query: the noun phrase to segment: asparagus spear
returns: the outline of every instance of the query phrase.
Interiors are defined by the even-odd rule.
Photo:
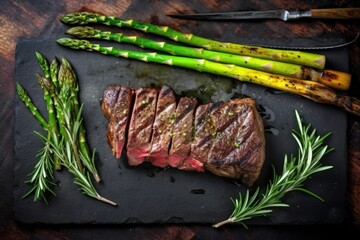
[[[48,129],[48,123],[41,114],[33,103],[27,92],[25,90],[19,83],[16,83],[17,94],[29,110],[38,121],[42,127],[46,130]]]
[[[48,111],[49,124],[48,135],[49,141],[52,137],[52,141],[59,141],[59,128],[56,119],[56,115],[53,98],[54,95],[49,93],[44,84],[46,84],[45,83],[40,75],[38,74],[37,76],[38,82],[43,90],[44,92],[44,99],[45,99]],[[37,59],[41,69],[43,70],[44,76],[48,80],[51,76],[51,71],[50,66],[47,60],[41,53],[37,52],[35,52],[36,56]],[[55,156],[54,159],[54,165],[56,170],[60,170],[61,168],[60,160],[59,158]]]
[[[81,121],[79,128],[78,140],[79,144],[79,150],[80,158],[85,166],[92,174],[97,182],[101,181],[100,175],[99,175],[95,165],[95,149],[92,154],[90,158],[90,152],[89,147],[86,140],[86,133],[83,121]],[[71,85],[70,92],[71,97],[73,100],[73,106],[75,115],[79,114],[80,110],[79,99],[78,101],[79,95],[78,97],[79,91],[79,87],[76,80],[76,75],[70,63],[64,58],[62,58],[62,63],[59,70],[63,73],[62,75],[67,78],[67,82]]]
[[[275,60],[280,61],[287,62],[323,69],[325,65],[325,55],[316,54],[298,51],[294,51],[275,49],[260,47],[243,45],[225,42],[221,42],[201,37],[191,34],[185,34],[175,30],[167,26],[159,26],[141,22],[134,20],[124,20],[111,16],[110,17],[103,15],[94,13],[82,12],[77,13],[71,13],[64,15],[61,19],[62,22],[68,24],[73,24],[85,25],[91,23],[99,23],[107,25],[112,25],[120,27],[125,27],[132,28],[149,33],[151,33],[170,38],[172,40],[215,51],[224,52],[249,56]]]
[[[136,36],[127,36],[121,33],[103,32],[90,27],[73,27],[67,31],[68,34],[82,38],[91,38],[116,41],[134,44],[141,47],[166,52],[174,55],[185,56],[195,58],[201,58],[217,62],[232,64],[262,71],[308,80],[316,81],[333,88],[341,90],[348,90],[351,79],[351,75],[347,73],[333,70],[325,70],[321,71],[313,68],[294,64],[239,55],[206,50],[201,48],[195,48],[176,45],[163,42],[158,42]]]
[[[62,38],[57,40],[58,43],[62,45],[73,49],[99,52],[103,54],[139,60],[147,62],[151,62],[186,68],[215,74],[237,79],[241,81],[245,81],[276,89],[301,95],[314,101],[324,103],[336,105],[347,111],[360,116],[360,101],[350,97],[337,95],[334,91],[320,83],[282,76],[245,68],[228,64],[223,64],[205,60],[174,56],[155,53],[148,53],[125,50],[118,49],[113,47],[104,47],[99,44],[93,44],[86,40],[81,40],[66,38]]]

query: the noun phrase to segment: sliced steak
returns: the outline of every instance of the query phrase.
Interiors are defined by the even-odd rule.
[[[172,130],[175,116],[176,104],[176,98],[174,93],[168,86],[163,86],[160,91],[158,97],[156,107],[156,113],[155,120],[153,126],[152,136],[151,143],[151,149],[147,158],[153,165],[159,167],[163,167],[167,166],[167,162]]]
[[[212,111],[215,104],[211,103],[206,104],[198,106],[195,113],[194,130],[194,137],[193,141],[191,145],[191,151],[189,157],[185,158],[184,162],[177,168],[185,170],[191,170],[204,171],[204,167],[203,164],[206,160],[208,154],[211,147],[213,138],[212,131],[214,123],[212,121],[210,115]],[[192,169],[195,167],[197,169]]]
[[[243,99],[235,99],[224,103],[219,107],[220,111],[214,111],[214,117],[219,120],[216,123],[216,137],[213,141],[212,147],[205,164],[206,170],[220,176],[239,179],[248,186],[252,186],[259,176],[265,157],[265,143],[263,123],[261,117],[257,111],[255,101],[249,98]]]
[[[148,88],[141,88],[136,91],[136,95],[133,109],[130,122],[128,134],[127,151],[128,162],[130,166],[140,165],[148,155],[151,148],[151,138],[153,125],[155,117],[157,97],[158,97],[158,89]]]
[[[102,107],[105,117],[109,120],[108,131],[108,141],[114,155],[120,157],[127,136],[127,153],[129,165],[133,166],[141,164],[145,160],[159,167],[171,166],[182,170],[195,171],[201,171],[207,170],[219,176],[240,179],[246,186],[252,186],[258,178],[265,159],[265,139],[263,122],[256,108],[256,101],[250,98],[229,100],[229,101],[199,105],[196,99],[187,97],[181,98],[177,106],[175,96],[172,90],[165,86],[160,90],[151,88],[141,88],[135,91],[131,88],[116,86],[110,86],[105,90],[102,103]],[[126,128],[131,117],[128,129]]]
[[[113,112],[113,109],[117,100],[120,88],[122,87],[120,86],[109,86],[105,89],[101,103],[101,108],[104,115],[109,121]]]
[[[171,167],[178,167],[183,165],[184,159],[189,156],[191,148],[191,144],[193,139],[194,119],[194,115],[196,106],[198,105],[198,101],[194,98],[182,97],[184,98],[180,98],[176,111],[176,115],[173,124],[171,149],[170,147],[168,163]]]
[[[134,90],[128,87],[122,86],[110,86],[105,89],[101,106],[105,117],[109,120],[107,131],[107,141],[111,149],[112,153],[116,158],[121,158],[122,150],[126,140],[126,133],[128,121],[132,104],[133,94]]]

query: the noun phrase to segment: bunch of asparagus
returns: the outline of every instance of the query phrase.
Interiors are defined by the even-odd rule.
[[[336,105],[345,110],[356,115],[360,116],[360,101],[354,98],[337,94],[333,89],[347,90],[350,86],[351,76],[347,73],[331,70],[324,70],[326,56],[307,52],[273,49],[222,42],[204,38],[191,34],[184,34],[166,26],[161,26],[130,20],[124,20],[114,17],[110,17],[94,13],[81,12],[67,14],[60,19],[63,23],[75,25],[83,25],[93,23],[99,23],[111,26],[125,27],[132,28],[149,33],[155,34],[196,47],[188,47],[162,42],[153,41],[135,36],[126,36],[119,33],[105,32],[87,27],[76,27],[67,31],[68,34],[81,38],[93,38],[134,44],[144,48],[148,48],[169,53],[171,55],[133,51],[101,46],[100,44],[94,44],[86,40],[63,38],[56,40],[60,44],[75,49],[99,52],[103,54],[152,62],[191,69],[229,77],[300,95],[317,102]]]
[[[28,181],[32,186],[31,190],[26,193],[25,198],[34,192],[34,201],[41,199],[47,204],[46,197],[49,193],[55,195],[53,188],[55,187],[54,173],[54,169],[59,170],[63,166],[69,170],[74,176],[74,183],[79,185],[82,193],[89,196],[112,205],[116,205],[115,203],[101,196],[96,190],[90,177],[90,173],[96,181],[100,183],[100,177],[96,168],[94,156],[95,149],[91,155],[86,139],[86,134],[84,125],[82,119],[83,104],[79,104],[79,87],[77,81],[76,75],[70,63],[63,57],[60,64],[56,56],[50,65],[48,61],[41,53],[36,52],[36,57],[42,70],[44,75],[37,74],[37,80],[43,91],[47,109],[48,117],[47,121],[40,113],[23,87],[17,82],[17,92],[20,98],[47,133],[46,136],[37,132],[35,133],[44,141],[44,146],[37,155],[39,159],[33,170]]]

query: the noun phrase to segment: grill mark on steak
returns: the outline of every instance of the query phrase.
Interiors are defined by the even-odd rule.
[[[211,152],[211,156],[209,158],[208,162],[212,162],[212,158],[217,158],[221,159],[224,158],[231,153],[231,151],[237,148],[237,145],[241,144],[244,140],[248,138],[248,134],[252,133],[248,131],[244,131],[244,121],[249,113],[247,112],[248,108],[245,104],[240,108],[231,108],[227,112],[225,118],[220,122],[224,121],[224,124],[220,125],[217,130],[218,135]],[[242,136],[240,139],[238,135]],[[225,146],[227,148],[224,150]]]
[[[216,104],[210,103],[198,106],[195,113],[195,122],[194,139],[191,145],[191,149],[189,157],[185,158],[184,162],[183,162],[182,166],[186,168],[190,167],[194,165],[198,166],[201,171],[204,171],[203,164],[207,158],[211,144],[212,137],[211,130],[212,124],[210,114],[215,108],[212,107]]]
[[[242,109],[237,109],[238,115],[234,123],[225,128],[215,141],[205,168],[217,175],[240,179],[244,183],[249,186],[253,185],[260,173],[261,168],[263,164],[265,151],[265,141],[262,121],[256,109],[255,101],[251,99],[243,99],[239,100],[234,100],[244,104],[238,104]]]
[[[144,100],[142,101],[146,101],[141,103],[137,109],[136,107],[134,114],[138,114],[144,110],[146,108],[153,102],[154,102],[155,97],[150,97],[146,100]],[[141,95],[143,95],[142,93]]]
[[[155,117],[156,105],[158,94],[158,90],[151,88],[141,88],[136,90],[136,94],[134,106],[129,127],[128,135],[127,154],[128,158],[128,162],[130,166],[135,166],[141,164],[145,159],[148,155],[151,148],[151,143],[152,129]]]
[[[184,98],[180,98],[176,111],[173,129],[172,130],[172,134],[171,147],[169,152],[169,156],[168,163],[171,167],[178,167],[182,166],[183,169],[186,170],[184,162],[183,164],[185,158],[189,156],[191,148],[191,143],[193,139],[194,119],[194,115],[195,109],[199,102],[194,98],[182,97]],[[204,171],[202,165],[200,171]]]
[[[176,99],[175,95],[171,89],[167,86],[163,86],[160,91],[157,101],[156,112],[155,120],[153,126],[153,130],[151,142],[151,149],[147,160],[151,162],[154,166],[163,167],[167,166],[168,155],[171,138],[171,134],[176,107]]]
[[[189,107],[185,107],[183,111],[178,115],[176,117],[174,121],[174,124],[178,124],[182,119],[186,117],[186,115],[187,115],[193,111],[195,107],[195,105],[191,105],[191,103],[187,105]]]

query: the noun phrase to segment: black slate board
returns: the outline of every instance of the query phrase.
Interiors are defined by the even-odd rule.
[[[183,69],[123,59],[119,59],[94,53],[73,51],[57,45],[54,39],[37,41],[22,41],[17,44],[15,79],[22,84],[42,112],[46,115],[42,92],[35,79],[35,74],[40,71],[34,55],[35,50],[41,52],[50,60],[55,56],[67,58],[73,65],[78,75],[81,91],[81,101],[85,104],[84,119],[87,129],[90,146],[97,148],[97,166],[104,181],[99,185],[95,185],[100,194],[118,203],[116,208],[84,196],[78,190],[69,173],[64,170],[55,174],[60,186],[56,188],[56,198],[50,197],[48,206],[40,202],[34,202],[31,197],[22,200],[23,195],[31,187],[24,183],[36,162],[36,152],[42,145],[40,140],[34,135],[33,130],[43,131],[25,107],[16,97],[15,112],[15,149],[14,212],[16,220],[27,223],[91,223],[98,224],[147,223],[214,223],[225,219],[231,214],[233,207],[229,197],[237,197],[239,192],[244,192],[246,188],[233,181],[218,177],[208,173],[183,172],[173,169],[160,169],[149,166],[130,168],[123,162],[127,159],[116,160],[111,154],[106,142],[106,130],[107,122],[103,116],[100,107],[100,101],[104,89],[111,84],[128,85],[132,87],[170,85],[178,95],[190,95],[200,97],[204,102],[224,100],[237,96],[245,95],[256,98],[263,116],[266,132],[266,162],[258,184],[263,188],[272,176],[271,163],[280,171],[284,155],[297,152],[296,144],[291,135],[291,129],[296,128],[294,110],[297,109],[305,121],[317,129],[319,134],[333,132],[326,142],[336,150],[324,158],[324,163],[335,166],[332,170],[314,175],[304,185],[325,199],[325,204],[300,192],[289,193],[283,200],[291,206],[289,208],[277,209],[267,218],[257,218],[247,223],[254,224],[296,224],[341,223],[345,216],[346,164],[346,133],[347,121],[346,114],[335,107],[314,103],[301,97],[225,78]],[[327,68],[348,71],[347,52],[344,48],[323,51],[327,58]]]

